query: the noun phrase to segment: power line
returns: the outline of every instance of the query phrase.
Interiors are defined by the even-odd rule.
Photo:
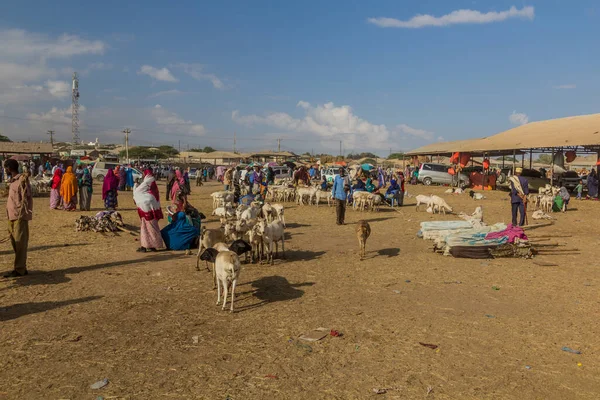
[[[54,136],[55,131],[53,130],[49,130],[48,129],[47,134],[50,135],[50,140],[52,148],[54,147],[53,134]]]

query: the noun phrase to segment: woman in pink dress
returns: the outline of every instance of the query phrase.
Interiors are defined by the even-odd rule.
[[[144,177],[142,183],[135,188],[133,196],[138,209],[138,213],[141,222],[140,229],[140,242],[141,246],[137,251],[139,252],[154,251],[165,246],[161,234],[158,221],[164,217],[160,205],[158,188],[151,170],[148,169],[144,171]]]

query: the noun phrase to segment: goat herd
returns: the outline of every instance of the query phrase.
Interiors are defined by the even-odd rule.
[[[212,193],[213,208],[212,215],[220,218],[221,227],[212,229],[202,228],[196,267],[199,271],[201,260],[212,264],[213,288],[217,288],[217,305],[221,304],[221,288],[224,295],[221,309],[226,307],[228,292],[231,287],[231,299],[230,310],[233,311],[234,305],[235,289],[241,268],[240,256],[245,255],[246,261],[262,263],[263,259],[273,264],[279,252],[279,243],[281,243],[282,256],[285,260],[285,217],[283,204],[273,202],[295,202],[299,205],[319,205],[321,200],[326,200],[330,207],[332,203],[331,191],[325,191],[315,186],[292,188],[284,182],[280,185],[269,186],[263,203],[254,200],[247,205],[241,203],[234,208],[234,193],[230,191],[220,191]],[[366,207],[376,211],[381,203],[381,196],[365,192],[356,192],[353,196],[353,208],[362,210]],[[372,231],[367,221],[359,221],[356,231],[360,249],[360,258],[364,258],[366,241]]]

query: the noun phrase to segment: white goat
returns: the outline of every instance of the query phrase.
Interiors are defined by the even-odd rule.
[[[416,199],[416,208],[417,212],[419,210],[419,206],[422,204],[428,205],[430,203],[431,199],[432,196],[418,195],[417,195],[415,199]]]
[[[224,217],[226,218],[235,216],[235,211],[233,208],[229,207],[218,207],[213,210],[213,211],[211,215],[214,216]]]
[[[271,204],[272,208],[274,209],[277,220],[281,221],[284,227],[286,226],[285,223],[284,210],[284,206],[280,204]]]
[[[428,207],[432,207],[432,210],[435,215],[435,211],[436,212],[446,214],[446,211],[452,212],[452,207],[451,207],[446,203],[444,199],[438,196],[434,195],[430,198],[429,204],[428,202]]]
[[[285,253],[284,228],[283,224],[279,221],[275,221],[269,224],[264,220],[260,220],[257,225],[260,233],[263,237],[264,243],[267,248],[267,262],[269,262],[269,258],[272,265],[274,264],[273,255],[273,248],[275,244],[275,252],[278,256],[278,242],[281,241],[282,245],[282,258],[286,259],[285,258]]]
[[[203,259],[214,262],[214,267],[217,284],[217,305],[221,304],[221,288],[223,288],[223,299],[222,310],[225,310],[229,287],[231,287],[231,300],[230,311],[233,312],[234,306],[235,289],[238,281],[241,270],[241,263],[238,256],[235,252],[227,250],[225,251],[218,251],[213,248],[209,248],[202,255]]]
[[[308,196],[308,205],[312,204],[315,195],[317,190],[317,188],[313,187],[299,187],[296,189],[297,197],[297,204],[305,205],[304,204],[304,196]]]
[[[225,241],[225,237],[223,229],[208,229],[204,228],[201,234],[201,238],[197,259],[196,269],[199,270],[200,255],[201,255],[204,249],[212,248],[214,244]]]

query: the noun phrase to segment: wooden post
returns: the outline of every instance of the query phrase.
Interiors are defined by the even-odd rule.
[[[513,150],[513,161],[512,172],[513,176],[515,174],[516,158],[516,150]]]
[[[554,170],[554,148],[552,148],[551,151],[552,156],[551,165],[551,186],[553,186]]]
[[[529,168],[532,169],[532,149],[530,149],[530,159]]]
[[[502,158],[502,169],[506,168],[505,167],[505,155],[503,155]]]

